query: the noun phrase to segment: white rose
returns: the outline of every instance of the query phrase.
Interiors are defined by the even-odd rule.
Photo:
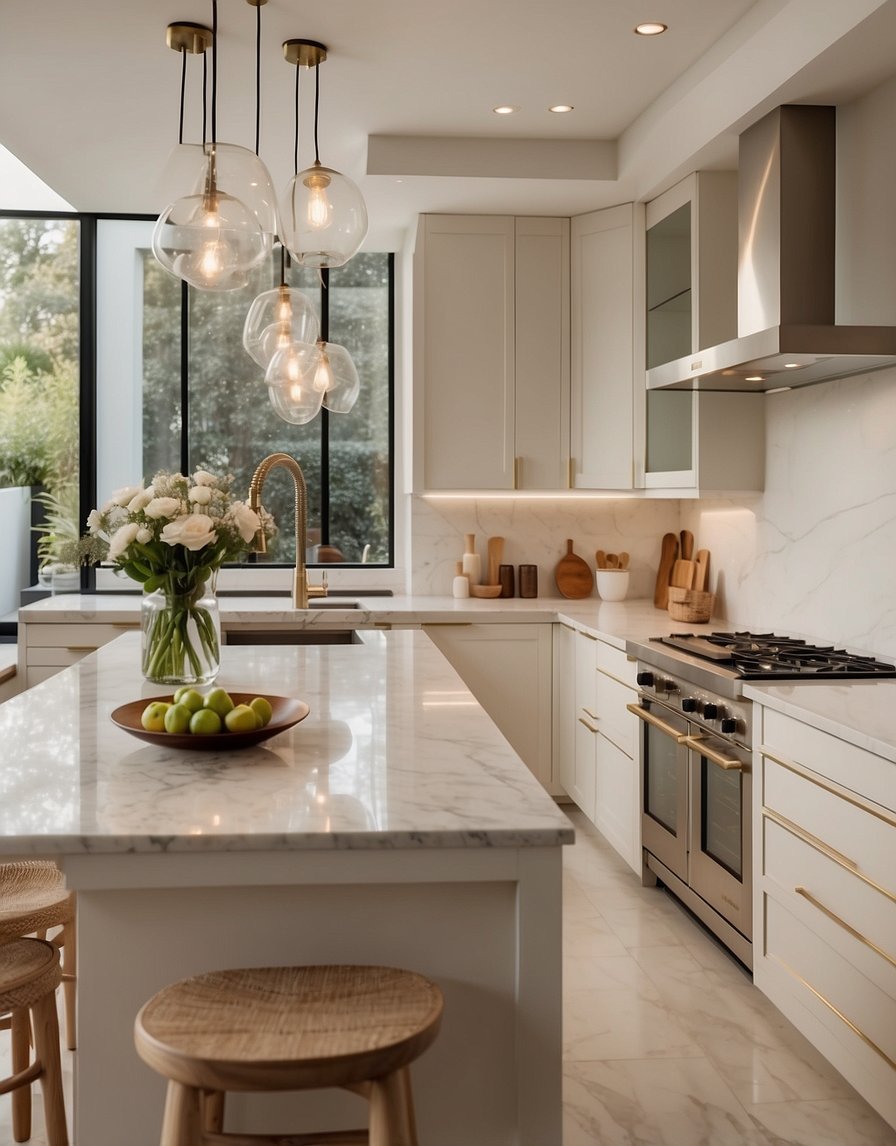
[[[161,534],[161,540],[172,546],[180,544],[190,551],[196,551],[216,541],[217,537],[212,519],[204,514],[196,513],[183,516],[165,525]]]
[[[103,524],[103,515],[99,510],[95,509],[90,511],[87,520],[87,528],[90,533],[94,535],[98,534],[102,530]]]
[[[194,473],[193,477],[196,484],[202,486],[212,486],[216,485],[218,480],[216,476],[207,471],[199,469]]]
[[[202,505],[206,505],[211,501],[212,491],[208,486],[198,485],[191,488],[188,493],[188,497],[191,502]]]
[[[130,501],[142,490],[142,486],[127,486],[117,491],[112,494],[110,501],[113,505],[127,506]]]
[[[146,516],[156,520],[164,518],[170,518],[176,515],[180,509],[181,504],[179,499],[170,497],[158,497],[151,500],[145,507],[144,511]]]
[[[243,541],[250,543],[261,526],[260,518],[250,507],[243,502],[236,501],[232,503],[227,515],[238,531]]]
[[[121,526],[112,536],[110,543],[108,554],[108,558],[113,561],[118,559],[136,538],[140,527],[135,523],[128,523]]]
[[[140,527],[136,535],[136,540],[142,544],[148,544],[152,539],[153,535],[151,531],[145,527]]]
[[[139,491],[127,504],[127,511],[132,514],[138,512],[143,509],[153,500],[154,494],[152,488]]]

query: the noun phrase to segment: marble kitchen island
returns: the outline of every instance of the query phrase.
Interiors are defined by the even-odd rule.
[[[76,1146],[156,1146],[161,1118],[164,1084],[137,1059],[132,1040],[132,1021],[141,1003],[166,982],[214,967],[344,961],[391,963],[416,969],[438,980],[446,995],[446,1018],[437,1043],[412,1069],[421,1140],[429,1146],[559,1146],[561,1099],[560,845],[572,841],[572,829],[424,633],[363,633],[354,646],[226,646],[218,683],[229,689],[301,697],[312,709],[308,719],[260,746],[235,752],[180,752],[143,743],[115,727],[108,715],[120,703],[166,691],[141,680],[138,634],[127,634],[0,707],[0,855],[48,855],[60,862],[79,898],[79,1012],[74,1121]],[[317,1125],[356,1125],[361,1102],[352,1095],[264,1099],[234,1096],[230,1107],[234,1128],[296,1129],[295,1105]]]

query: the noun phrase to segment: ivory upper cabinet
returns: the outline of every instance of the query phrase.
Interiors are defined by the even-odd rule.
[[[631,489],[636,483],[636,457],[643,439],[643,388],[644,366],[643,305],[636,297],[638,281],[635,271],[643,265],[643,206],[624,204],[571,219],[571,399],[570,426],[571,484],[578,489]]]
[[[737,337],[737,175],[733,172],[697,172],[646,205],[646,369]],[[760,394],[652,390],[646,393],[646,436],[643,483],[648,488],[677,488],[699,492],[762,490],[764,479],[764,397]]]
[[[419,220],[414,262],[415,488],[421,491],[543,489],[566,488],[567,469],[569,326],[569,221],[565,219],[426,215]]]

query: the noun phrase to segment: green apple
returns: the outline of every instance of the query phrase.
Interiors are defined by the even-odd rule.
[[[182,734],[188,732],[193,712],[184,704],[179,702],[171,705],[164,714],[164,727],[166,732],[174,734]]]
[[[216,734],[222,732],[222,721],[220,715],[210,708],[203,708],[192,714],[189,724],[189,730],[191,734],[202,735]]]
[[[157,701],[147,705],[141,716],[141,724],[145,730],[153,732],[161,732],[165,731],[165,715],[170,706],[169,702]]]
[[[203,703],[205,708],[211,710],[216,713],[222,718],[230,711],[234,708],[234,703],[230,696],[225,689],[219,687],[213,689],[205,695]]]
[[[230,710],[224,717],[224,722],[227,730],[231,732],[244,732],[253,731],[262,726],[255,712],[249,705],[239,704]]]
[[[183,686],[174,693],[174,703],[185,706],[191,713],[198,711],[204,704],[204,699],[202,695],[198,690],[191,686]]]
[[[267,725],[271,719],[273,710],[269,701],[264,697],[255,697],[249,702],[249,706],[255,713],[259,720],[259,727],[263,727]]]

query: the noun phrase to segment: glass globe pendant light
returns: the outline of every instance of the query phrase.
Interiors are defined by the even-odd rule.
[[[320,355],[317,343],[291,343],[276,351],[266,371],[265,376],[270,401],[276,413],[287,422],[300,425],[312,421],[320,411],[324,394],[314,383]]]
[[[301,65],[315,68],[314,138],[315,161],[312,167],[296,173],[289,184],[281,206],[281,237],[295,260],[305,267],[330,268],[342,266],[357,252],[367,234],[368,220],[366,205],[359,189],[348,177],[320,163],[318,134],[319,116],[319,65],[328,58],[325,46],[313,40],[294,39],[283,42],[284,57],[297,68]]]
[[[201,167],[193,193],[174,201],[160,216],[153,231],[152,250],[164,269],[198,288],[219,291],[234,290],[246,284],[249,274],[269,254],[277,227],[275,206],[269,175],[257,155],[234,145],[218,144],[216,118],[217,90],[217,0],[213,0],[213,18],[211,34],[212,62],[211,141],[198,148],[184,149],[181,142],[179,162],[183,162],[183,152],[198,156]],[[168,45],[182,52],[199,50],[195,34],[188,42],[182,29],[197,26],[171,25],[168,30]],[[251,190],[256,202],[251,206],[233,192],[239,185]],[[181,141],[183,116],[183,80],[181,96]],[[247,169],[241,178],[238,172],[240,164]]]
[[[360,379],[354,363],[348,351],[343,346],[322,340],[318,342],[319,360],[314,370],[312,385],[322,393],[322,405],[333,413],[348,413],[354,405],[360,392]]]
[[[310,299],[301,291],[285,284],[285,248],[281,247],[280,285],[274,289],[262,293],[253,300],[246,317],[243,334],[243,346],[257,364],[266,370],[276,352],[293,343],[315,344],[319,337],[319,320]]]

